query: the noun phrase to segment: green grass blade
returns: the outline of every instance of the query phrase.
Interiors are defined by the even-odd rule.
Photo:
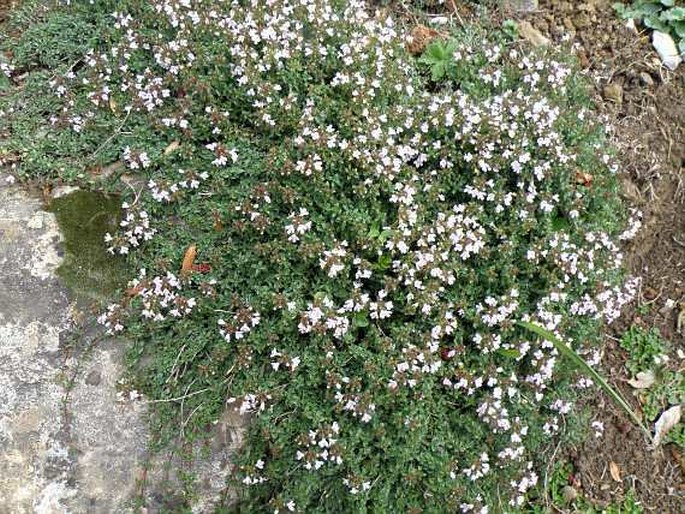
[[[571,348],[559,339],[551,332],[535,324],[518,320],[517,324],[528,330],[553,343],[555,347],[560,354],[573,362],[575,366],[589,375],[615,402],[634,422],[639,427],[640,427],[651,442],[651,433],[644,425],[639,417],[632,409],[626,401],[606,380]]]

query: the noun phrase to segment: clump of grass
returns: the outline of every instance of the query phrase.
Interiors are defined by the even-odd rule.
[[[249,416],[249,436],[232,477],[241,494],[233,508],[240,511],[360,512],[507,511],[521,507],[537,484],[540,451],[559,428],[586,380],[561,364],[556,346],[522,330],[514,321],[523,317],[559,335],[587,360],[597,360],[598,327],[615,319],[634,293],[636,281],[623,282],[618,241],[629,236],[612,162],[582,86],[569,63],[552,55],[535,54],[485,31],[451,32],[421,59],[407,53],[404,27],[362,2],[335,0],[184,4],[101,0],[93,6],[78,4],[54,12],[100,19],[94,12],[113,12],[105,34],[82,58],[83,65],[25,79],[46,94],[45,137],[32,142],[23,114],[1,103],[14,137],[5,146],[19,176],[58,176],[69,181],[83,157],[98,169],[118,159],[119,171],[103,182],[125,194],[120,231],[106,235],[107,248],[139,270],[118,301],[99,317],[108,331],[130,339],[131,386],[158,400],[155,423],[162,442],[174,442],[181,425],[186,438],[201,438],[227,407]],[[63,171],[43,168],[50,139],[66,142],[57,154],[72,165]],[[439,57],[442,73],[432,72],[430,56]],[[4,102],[21,102],[20,91]]]

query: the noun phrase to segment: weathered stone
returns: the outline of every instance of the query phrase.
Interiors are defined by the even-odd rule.
[[[640,75],[640,80],[642,84],[648,87],[650,87],[654,85],[654,81],[650,74],[646,72],[641,72]]]
[[[510,11],[522,13],[527,13],[536,11],[538,8],[538,0],[501,0],[502,8]]]
[[[654,30],[652,37],[653,46],[659,55],[663,64],[668,68],[673,71],[677,68],[682,61],[680,54],[672,37],[668,34]]]
[[[199,442],[193,446],[193,463],[174,461],[171,472],[167,474],[165,455],[148,455],[147,403],[144,398],[132,399],[118,395],[124,348],[123,341],[102,340],[89,352],[78,352],[78,345],[92,344],[88,341],[74,342],[69,334],[79,316],[54,272],[63,261],[60,253],[61,236],[54,214],[42,211],[42,202],[6,182],[0,172],[0,514],[126,514],[136,512],[135,502],[142,501],[149,514],[174,511],[188,507],[195,513],[214,512],[216,503],[225,497],[226,478],[232,471],[232,456],[242,443],[245,421],[230,410],[211,427],[208,456]],[[183,488],[181,470],[192,472],[198,479],[192,501],[178,494]],[[138,480],[146,475],[147,491],[141,491]]]
[[[94,386],[98,386],[101,382],[102,378],[100,371],[96,370],[92,370],[87,376],[84,382],[88,385]]]

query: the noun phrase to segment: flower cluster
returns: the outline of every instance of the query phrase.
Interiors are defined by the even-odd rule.
[[[289,224],[285,225],[285,232],[288,237],[288,241],[292,243],[296,243],[300,241],[300,237],[312,229],[312,222],[306,218],[310,215],[306,208],[300,208],[298,212],[293,212],[288,215]]]
[[[338,465],[343,464],[342,454],[342,450],[338,442],[338,437],[340,430],[337,421],[316,430],[310,430],[306,435],[302,435],[298,440],[299,449],[296,453],[295,458],[296,461],[301,461],[305,469],[311,471],[318,470],[327,463]]]
[[[145,279],[146,270],[142,269],[138,279],[131,284],[141,302],[141,316],[152,321],[163,321],[169,317],[178,318],[189,315],[197,304],[196,299],[179,294],[182,288],[179,278],[172,273],[167,271],[164,276],[156,276],[151,279]]]
[[[112,254],[127,255],[132,248],[138,248],[145,241],[150,241],[156,232],[156,229],[150,226],[150,219],[147,211],[135,204],[133,205],[125,202],[121,205],[124,212],[121,220],[119,224],[122,230],[118,233],[114,235],[107,233],[104,238],[105,242],[108,246],[107,251]]]
[[[5,76],[9,78],[12,77],[15,68],[12,64],[4,62],[0,62],[0,72],[2,72]]]
[[[246,306],[236,310],[231,319],[227,321],[221,318],[217,321],[220,328],[219,331],[223,338],[228,342],[241,340],[256,327],[258,326],[261,320],[261,315],[250,306]]]
[[[178,198],[182,190],[195,190],[199,189],[201,183],[209,178],[208,172],[197,172],[180,169],[177,171],[181,177],[180,180],[173,182],[150,179],[147,185],[153,199],[159,202],[170,202]]]
[[[307,334],[312,332],[320,334],[331,332],[336,339],[341,339],[348,331],[350,327],[350,320],[345,315],[347,311],[347,307],[336,308],[332,300],[327,297],[308,303],[308,309],[301,313],[298,325],[298,330],[303,334]]]
[[[125,317],[125,313],[119,304],[110,304],[105,311],[98,316],[97,322],[106,329],[107,334],[112,335],[124,331],[123,318]]]

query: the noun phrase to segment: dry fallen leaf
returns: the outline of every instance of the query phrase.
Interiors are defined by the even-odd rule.
[[[592,185],[593,175],[590,174],[579,170],[577,170],[575,176],[576,183],[583,185],[587,187],[591,186]]]
[[[578,496],[578,492],[577,491],[574,487],[567,485],[563,487],[562,492],[563,498],[565,502],[565,503],[569,503],[569,504],[576,500]]]
[[[180,145],[179,141],[175,140],[174,140],[166,147],[164,151],[164,155],[168,155],[180,147]]]
[[[609,469],[611,476],[613,480],[620,483],[622,480],[621,481],[620,470],[619,465],[613,461],[610,461],[609,465]]]
[[[653,444],[655,448],[658,447],[662,440],[667,434],[681,419],[681,406],[677,405],[670,408],[663,412],[655,424],[655,434]]]
[[[651,370],[646,372],[641,372],[637,373],[636,377],[627,381],[630,386],[636,389],[646,389],[650,387],[655,383],[656,379],[654,374]]]
[[[428,44],[435,39],[440,36],[440,32],[434,29],[433,29],[420,24],[413,28],[410,35],[411,39],[407,46],[408,51],[413,55],[420,55],[425,49]]]
[[[130,297],[134,297],[138,295],[144,288],[143,284],[139,284],[135,286],[126,290],[126,294]]]
[[[181,272],[182,275],[186,275],[192,271],[193,266],[194,262],[197,252],[197,248],[195,244],[189,246],[185,253],[182,265]]]
[[[116,113],[117,109],[117,104],[115,100],[111,95],[109,98],[109,104],[110,110],[114,113]]]

